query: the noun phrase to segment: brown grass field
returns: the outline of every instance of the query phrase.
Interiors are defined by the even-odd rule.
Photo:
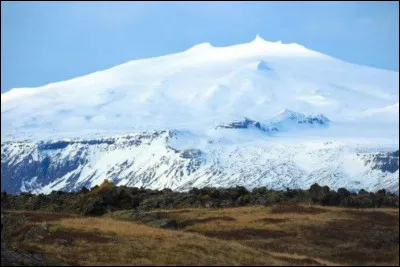
[[[1,234],[15,250],[39,253],[44,256],[49,263],[67,265],[249,265],[386,265],[399,266],[399,213],[397,209],[357,209],[286,204],[281,204],[270,207],[261,207],[257,206],[223,209],[203,209],[157,210],[144,213],[143,217],[152,216],[174,219],[177,223],[177,229],[165,229],[153,228],[132,217],[132,211],[120,211],[108,214],[102,217],[82,217],[78,215],[37,212],[2,212],[7,217],[17,218],[26,217],[25,222]]]

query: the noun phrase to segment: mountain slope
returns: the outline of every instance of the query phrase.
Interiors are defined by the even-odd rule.
[[[168,188],[179,190],[186,190],[192,187],[242,185],[250,188],[264,186],[275,189],[296,188],[308,188],[314,181],[335,188],[345,187],[353,190],[364,189],[374,191],[383,188],[393,192],[398,188],[399,162],[399,154],[392,145],[379,146],[370,143],[314,141],[298,139],[289,141],[284,138],[265,139],[255,136],[247,129],[241,129],[240,140],[225,131],[223,139],[217,136],[212,138],[194,135],[189,132],[166,131],[129,135],[103,139],[50,141],[37,143],[29,142],[13,143],[15,142],[2,143],[2,188],[10,192],[31,191],[49,193],[53,190],[78,190],[84,186],[91,187],[102,182],[106,178],[112,180],[115,184],[159,189]]]
[[[2,138],[34,136],[41,138],[67,132],[80,136],[83,130],[93,132],[117,130],[124,132],[154,129],[199,129],[212,128],[215,123],[223,123],[245,117],[262,122],[285,108],[309,114],[317,113],[322,114],[334,121],[347,121],[357,116],[357,122],[363,119],[366,110],[382,109],[397,104],[399,83],[398,72],[382,70],[350,64],[307,49],[299,45],[268,42],[258,36],[252,42],[228,47],[214,47],[209,44],[201,44],[181,53],[155,58],[132,61],[107,70],[101,71],[71,80],[49,84],[38,88],[24,88],[14,89],[1,95],[2,131]],[[389,116],[385,121],[389,125],[398,125],[398,116]],[[368,122],[375,121],[382,122],[379,118],[367,117]],[[398,115],[398,107],[394,113]]]

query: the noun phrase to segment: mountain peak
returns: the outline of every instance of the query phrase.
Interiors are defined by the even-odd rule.
[[[266,40],[259,35],[257,34],[251,43],[256,44],[282,44],[282,42],[280,41],[275,42],[269,41]]]
[[[294,122],[297,124],[310,124],[325,125],[325,126],[329,124],[330,120],[322,114],[316,114],[306,115],[302,113],[293,111],[286,108],[285,108],[273,117],[271,121],[274,122],[283,122],[287,121]]]
[[[209,49],[214,47],[208,42],[203,42],[205,43],[202,43],[195,45],[192,47],[186,50],[186,52],[192,52],[196,51],[196,52]]]
[[[277,116],[275,117],[295,117],[293,116],[297,117],[302,114],[297,112],[296,112],[286,108],[283,109],[275,115]]]
[[[281,41],[268,41],[263,38],[259,35],[257,33],[256,37],[250,42],[246,44],[252,47],[252,49],[260,50],[265,51],[263,50],[273,51],[278,54],[292,54],[310,56],[314,57],[316,56],[320,57],[325,55],[309,49],[302,45],[295,43],[284,43]]]
[[[261,36],[257,34],[252,42],[265,42],[265,41]]]

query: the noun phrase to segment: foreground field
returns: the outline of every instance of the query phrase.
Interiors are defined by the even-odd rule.
[[[362,210],[290,204],[280,204],[269,207],[258,206],[223,209],[196,209],[160,210],[145,212],[119,211],[96,218],[65,214],[37,212],[4,212],[4,228],[2,232],[2,239],[6,240],[11,250],[19,252],[36,253],[47,263],[69,265],[395,265],[399,266],[399,214],[397,209],[366,209]],[[2,265],[8,261],[2,250]],[[24,258],[23,264],[30,264],[29,259]],[[157,227],[166,227],[172,229],[162,229]]]

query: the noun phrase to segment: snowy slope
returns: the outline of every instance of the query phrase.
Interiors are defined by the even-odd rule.
[[[181,53],[155,58],[136,60],[105,70],[74,79],[50,84],[36,88],[17,88],[1,95],[2,131],[2,139],[19,138],[31,135],[41,138],[67,132],[80,136],[83,131],[90,133],[94,132],[116,130],[123,132],[140,131],[152,129],[205,129],[223,123],[245,117],[262,122],[285,108],[308,114],[319,113],[337,122],[366,120],[370,123],[377,122],[387,124],[393,131],[399,123],[398,108],[398,95],[399,81],[398,72],[377,69],[350,64],[310,50],[297,44],[287,44],[268,42],[257,36],[252,42],[228,47],[214,47],[207,43],[198,45]],[[389,112],[392,116],[379,116],[379,111]],[[366,116],[372,113],[376,116]]]
[[[161,189],[168,188],[179,190],[186,190],[192,187],[242,185],[250,188],[264,186],[275,189],[296,188],[307,188],[315,182],[335,188],[344,187],[354,190],[362,188],[373,191],[384,188],[390,191],[396,191],[398,187],[399,163],[399,152],[392,152],[397,148],[392,144],[383,142],[379,145],[370,142],[346,141],[334,142],[321,140],[313,141],[305,139],[265,138],[247,129],[241,129],[240,139],[226,131],[224,137],[196,135],[189,132],[167,131],[126,135],[93,140],[61,140],[36,143],[28,142],[15,143],[11,142],[2,144],[2,187],[9,192],[29,191],[49,193],[53,190],[79,190],[82,186],[91,187],[100,183],[107,178],[119,185],[123,185]],[[10,179],[3,180],[8,174]]]
[[[398,192],[399,82],[398,72],[377,69],[347,63],[296,44],[283,44],[279,42],[268,42],[257,36],[252,42],[228,47],[215,47],[208,43],[199,44],[183,52],[155,58],[135,60],[112,68],[66,81],[58,82],[35,88],[17,88],[1,95],[2,171],[1,178],[2,186],[11,192],[27,191],[48,192],[52,190],[72,190],[100,183],[106,177],[119,184],[185,190],[193,186],[230,186],[241,184],[248,187],[263,186],[274,188],[296,187],[305,188],[315,182],[336,188],[343,186],[353,189],[363,188],[369,190],[384,188]]]

